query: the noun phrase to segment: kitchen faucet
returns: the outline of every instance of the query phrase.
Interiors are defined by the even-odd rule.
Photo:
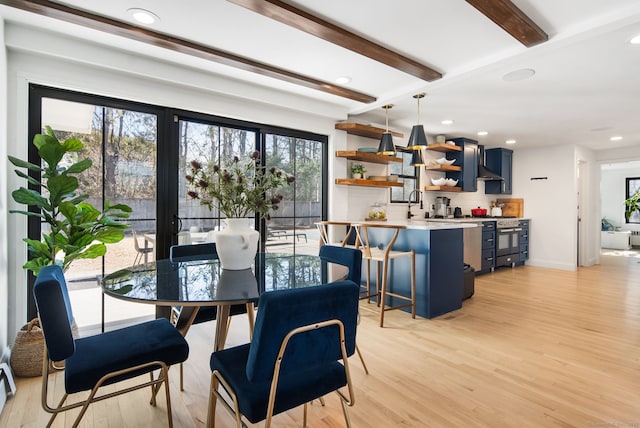
[[[412,196],[415,194],[413,193],[417,194],[418,200],[420,204],[420,207],[422,210],[423,204],[420,190],[416,189],[415,189],[410,192],[408,200],[408,205],[407,218],[410,219],[416,215],[411,213],[412,200]]]

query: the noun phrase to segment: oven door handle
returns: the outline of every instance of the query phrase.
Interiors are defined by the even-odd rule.
[[[521,231],[524,229],[520,228],[515,228],[514,231]]]
[[[516,230],[512,228],[510,229],[498,229],[498,232],[501,233],[506,233],[515,231]]]

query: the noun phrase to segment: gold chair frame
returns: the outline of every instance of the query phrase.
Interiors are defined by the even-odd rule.
[[[281,365],[288,343],[295,335],[309,331],[315,330],[333,325],[337,325],[339,329],[341,353],[346,375],[348,394],[346,395],[338,389],[335,392],[339,395],[347,428],[351,427],[347,406],[351,407],[355,404],[355,400],[345,344],[344,324],[340,320],[334,319],[299,327],[290,331],[284,338],[275,362],[273,378],[271,383],[267,413],[265,420],[265,428],[270,428],[273,414]],[[225,408],[231,413],[235,420],[237,428],[242,428],[244,424],[239,408],[237,397],[232,389],[219,372],[216,370],[212,373],[209,402],[210,402],[207,418],[207,428],[215,428],[215,411],[218,397]],[[233,402],[233,407],[227,402],[218,390],[219,383],[221,384],[226,392],[231,398]],[[303,406],[303,427],[307,427],[307,402]]]
[[[163,361],[155,361],[121,370],[110,373],[102,377],[91,390],[88,397],[83,401],[78,401],[72,404],[64,405],[69,394],[65,392],[56,407],[51,407],[48,402],[48,388],[50,368],[56,364],[48,357],[46,343],[44,349],[42,377],[42,405],[45,411],[53,414],[45,427],[50,428],[58,414],[76,408],[81,407],[80,413],[76,418],[72,426],[74,428],[78,426],[87,409],[90,404],[140,389],[151,387],[151,395],[150,404],[155,407],[156,405],[156,395],[163,382],[165,386],[168,423],[169,428],[173,428],[168,372],[168,367]],[[113,378],[127,373],[136,371],[148,367],[159,367],[159,373],[158,378],[154,379],[153,372],[149,372],[150,380],[146,382],[113,392],[97,396],[98,389],[106,382]]]

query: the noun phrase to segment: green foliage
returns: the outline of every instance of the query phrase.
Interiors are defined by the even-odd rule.
[[[354,163],[351,168],[351,172],[354,174],[362,174],[366,173],[366,170],[364,165],[360,163]]]
[[[248,160],[242,162],[236,155],[228,164],[221,166],[211,163],[205,166],[194,160],[190,162],[190,172],[186,177],[188,189],[187,195],[191,198],[199,200],[200,204],[207,206],[210,210],[215,206],[228,218],[242,218],[251,214],[268,219],[271,211],[276,210],[284,197],[276,192],[285,185],[290,185],[295,181],[295,177],[275,167],[268,168],[258,165],[259,152],[252,153]]]
[[[626,200],[625,201],[626,208],[625,213],[625,217],[627,221],[628,221],[633,213],[640,210],[640,191],[636,191],[636,193],[628,199]]]
[[[123,204],[110,205],[107,201],[102,212],[85,201],[89,195],[77,195],[78,179],[75,175],[83,172],[92,166],[92,161],[88,159],[81,160],[68,166],[63,162],[68,154],[80,151],[85,146],[78,139],[72,138],[62,142],[58,141],[51,128],[46,126],[47,134],[36,134],[33,142],[45,166],[43,167],[9,156],[9,161],[15,166],[39,173],[41,181],[15,169],[17,175],[26,179],[29,184],[39,187],[39,191],[22,187],[11,192],[15,202],[35,207],[35,211],[12,210],[9,212],[38,217],[50,226],[50,233],[43,233],[41,241],[25,238],[31,257],[23,267],[37,275],[42,267],[55,263],[58,255],[62,256],[62,268],[66,271],[75,259],[91,259],[103,256],[106,252],[106,244],[120,242],[124,237],[124,231],[129,225],[113,220],[128,218],[132,208]]]

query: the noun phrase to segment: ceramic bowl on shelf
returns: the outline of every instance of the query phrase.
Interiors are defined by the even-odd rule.
[[[446,181],[446,179],[444,178],[439,178],[437,179],[431,178],[431,181],[434,186],[440,186],[445,185]]]
[[[455,159],[451,160],[449,160],[444,157],[438,159],[436,159],[436,162],[441,165],[452,165],[455,161]]]
[[[365,153],[377,153],[377,148],[371,147],[360,147],[362,148],[358,148],[357,151]]]
[[[387,176],[386,179],[389,182],[397,182],[398,180],[398,176],[396,175],[389,175],[391,176]]]
[[[445,179],[445,185],[448,186],[453,187],[457,185],[458,181],[459,180],[451,179],[447,179],[449,178]]]

